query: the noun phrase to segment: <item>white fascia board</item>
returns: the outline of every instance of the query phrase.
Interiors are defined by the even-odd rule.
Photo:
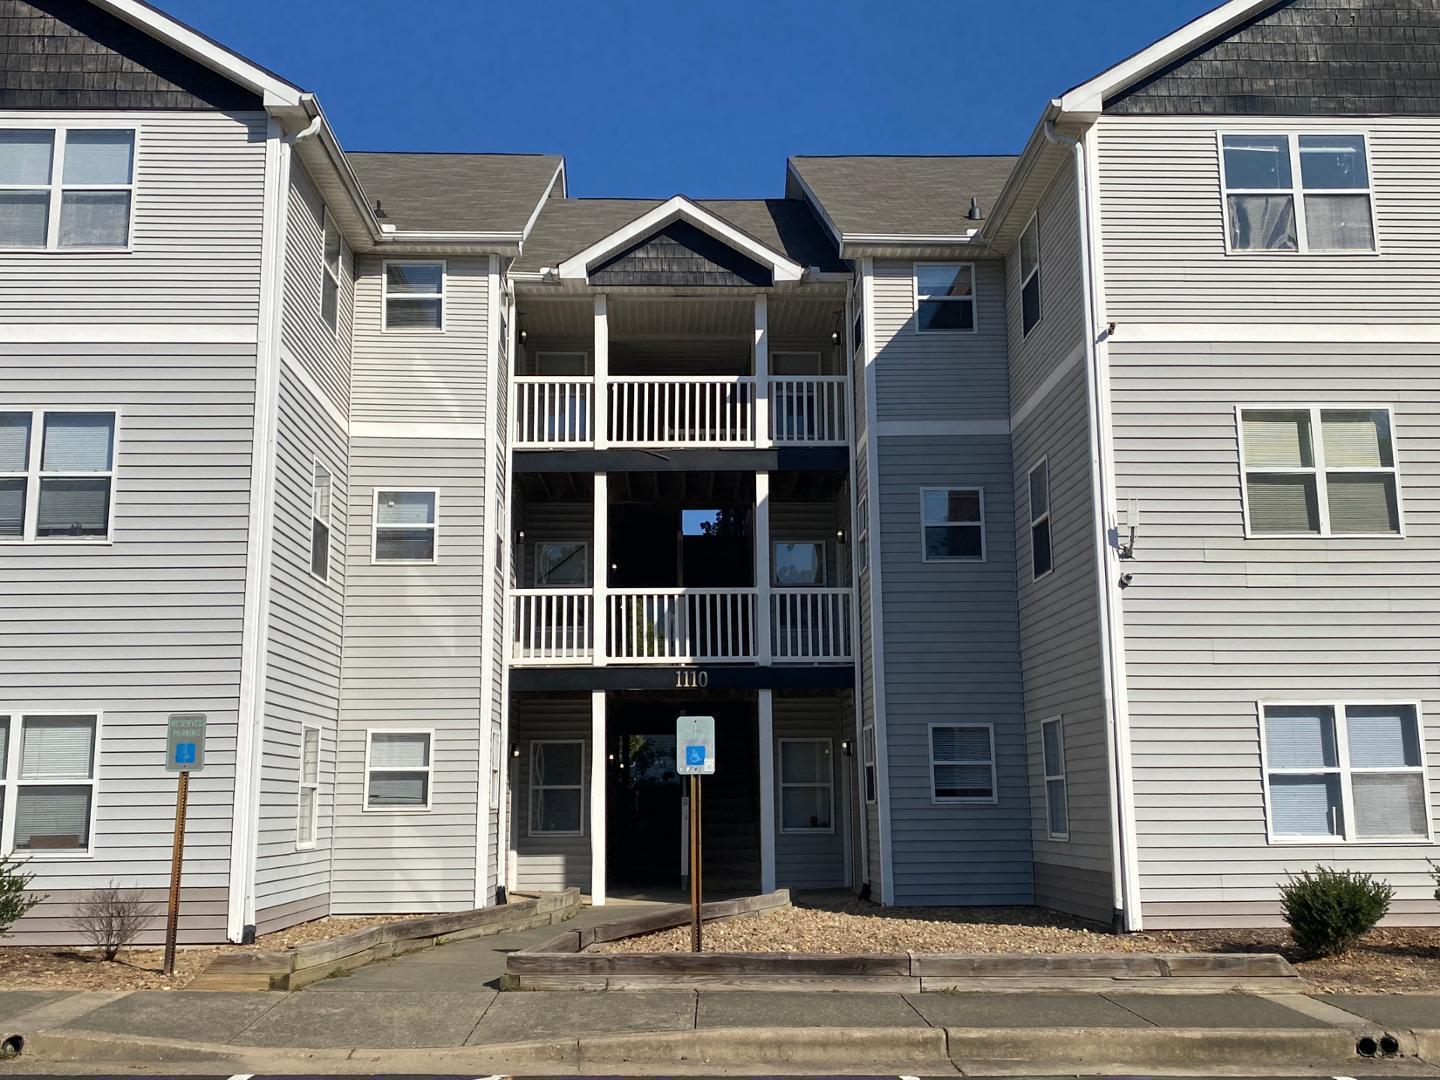
[[[565,165],[563,157],[546,188],[537,202],[533,211],[522,230],[520,239],[521,245],[530,234],[536,221],[542,210],[548,202],[557,183],[560,185],[560,197],[565,198],[566,181],[565,176]]]
[[[91,0],[95,5],[206,66],[261,95],[267,107],[296,106],[304,95],[302,89],[253,63],[189,27],[138,0]]]
[[[846,237],[831,218],[821,201],[799,171],[795,168],[794,160],[790,159],[787,163],[787,168],[790,175],[794,177],[810,205],[813,211],[817,213],[837,246],[837,250],[843,247]]]
[[[559,264],[560,279],[585,280],[588,276],[589,266],[623,250],[644,237],[682,218],[703,231],[771,267],[775,281],[800,281],[805,270],[796,263],[741,231],[711,212],[683,196],[677,195],[635,219],[627,225]]]
[[[1105,99],[1129,87],[1174,59],[1216,37],[1258,12],[1273,5],[1274,0],[1229,0],[1089,80],[1063,94],[1059,100],[1060,110],[1066,114],[1093,116],[1100,114]]]

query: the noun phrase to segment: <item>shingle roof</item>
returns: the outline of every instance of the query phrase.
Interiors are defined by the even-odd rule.
[[[552,267],[612,233],[665,201],[656,199],[551,199],[544,207],[513,269],[520,272],[533,272]],[[844,271],[833,241],[807,204],[798,199],[772,199],[768,200],[696,200],[697,204],[722,218],[766,246],[784,254],[803,267],[817,266],[826,271]]]
[[[350,152],[346,154],[372,206],[378,198],[385,212],[381,222],[395,224],[400,230],[499,232],[520,232],[536,209],[563,158],[555,155],[430,153]]]
[[[804,180],[836,227],[845,235],[962,236],[982,223],[966,217],[973,196],[979,201],[982,217],[988,216],[1017,158],[1010,156],[947,157],[862,156],[842,157],[791,157],[791,168]]]

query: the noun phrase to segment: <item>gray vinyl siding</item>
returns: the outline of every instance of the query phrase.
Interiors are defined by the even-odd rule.
[[[489,724],[484,726],[487,751],[495,736],[503,736],[506,708],[508,657],[506,635],[508,568],[501,560],[500,551],[509,515],[508,418],[510,379],[509,333],[502,314],[502,323],[495,328],[496,337],[492,427],[487,445],[493,451],[495,464],[490,468],[489,506],[493,516],[492,527],[488,532],[488,543],[491,554],[489,569],[492,581],[490,661],[491,668]],[[500,880],[499,810],[489,807],[489,765],[482,780],[482,797],[487,800],[486,903],[493,903]],[[502,313],[508,309],[509,297],[501,290],[498,300]],[[491,287],[499,289],[498,273]]]
[[[1012,250],[1007,266],[1011,352],[1011,398],[1019,421],[1011,432],[1016,498],[1016,576],[1037,903],[1108,922],[1111,914],[1111,807],[1098,606],[1086,365],[1083,352],[1084,326],[1083,289],[1073,167],[1065,166],[1042,197],[1037,210],[1042,318],[1026,336],[1022,328],[1019,254]],[[1050,839],[1042,745],[1042,722],[1059,717],[1063,722],[1069,840]],[[1028,474],[1043,459],[1048,461],[1052,573],[1034,580]]]
[[[1143,912],[1147,927],[1278,924],[1277,885],[1289,873],[1324,863],[1375,873],[1396,886],[1395,917],[1434,923],[1436,916],[1426,858],[1440,855],[1436,846],[1365,844],[1282,845],[1266,842],[1257,701],[1416,701],[1425,719],[1432,817],[1440,817],[1440,676],[1435,661],[1440,651],[1440,592],[1435,588],[1440,562],[1440,372],[1433,345],[1217,344],[1126,346],[1116,341],[1110,348],[1118,488],[1144,506],[1133,583],[1123,596]],[[1245,539],[1235,405],[1290,403],[1392,404],[1406,527],[1405,539]]]
[[[1105,116],[1097,123],[1101,223],[1105,261],[1106,317],[1119,323],[1116,340],[1123,342],[1126,322],[1182,321],[1187,322],[1421,322],[1440,309],[1440,263],[1432,256],[1440,242],[1440,222],[1433,210],[1440,198],[1440,120],[1415,118],[1285,119]],[[1226,254],[1218,141],[1219,131],[1268,132],[1368,132],[1379,256]]]
[[[872,596],[872,574],[869,566],[857,564],[860,568],[856,587],[859,629],[858,645],[857,690],[862,731],[858,733],[857,742],[862,762],[861,772],[863,797],[863,728],[874,726],[876,721],[874,691],[875,669],[875,650]],[[875,770],[877,779],[877,800],[865,802],[866,827],[865,878],[872,886],[874,896],[878,900],[883,871],[883,858],[879,816],[878,787],[881,762],[881,747],[877,733]],[[857,499],[869,495],[867,457],[862,451],[855,459]],[[857,524],[857,544],[859,531],[868,529],[868,519],[862,518]],[[876,537],[870,537],[868,545],[873,561]],[[866,513],[866,508],[860,505],[860,513]]]
[[[292,168],[286,231],[284,293],[282,313],[282,345],[290,356],[300,363],[340,414],[348,415],[350,394],[350,359],[354,298],[354,260],[347,245],[343,245],[336,332],[323,320],[321,312],[322,290],[326,272],[323,259],[324,241],[324,204],[308,174],[297,161]]]
[[[1002,435],[973,437],[892,437],[879,440],[880,496],[884,584],[885,694],[896,904],[1027,904],[1032,899],[1030,814],[1016,613],[1014,521],[1009,440]],[[933,723],[994,724],[998,801],[995,805],[935,803],[932,798],[928,726]],[[920,489],[924,486],[978,486],[984,490],[987,558],[982,562],[922,562]]]
[[[915,321],[914,262],[875,262],[873,331],[878,348],[876,374],[876,421],[950,421],[1002,418],[1009,415],[1009,389],[1006,371],[1007,349],[1004,264],[997,259],[975,262],[977,303],[976,332],[916,332]]]
[[[467,440],[353,438],[351,442],[344,663],[341,702],[332,911],[336,913],[435,911],[469,909],[475,902],[477,799],[484,798],[479,751],[487,727],[482,724],[481,679],[485,635],[490,632],[482,601],[486,533],[482,443]],[[433,729],[430,811],[406,813],[364,811],[363,805],[366,729]],[[437,561],[434,565],[375,564],[371,562],[373,495],[375,488],[439,489]]]
[[[359,259],[355,292],[355,317],[351,419],[368,421],[483,422],[486,414],[486,340],[489,300],[489,257],[448,258],[446,263],[444,331],[382,330],[382,259],[367,255]],[[419,258],[415,261],[443,261]]]
[[[515,853],[517,891],[523,894],[577,887],[587,894],[590,890],[591,858],[589,791],[592,748],[591,743],[591,701],[588,695],[549,698],[517,697],[511,704],[511,741],[520,747],[520,758],[510,758],[509,782],[513,795],[511,821],[513,849]],[[582,800],[582,836],[530,835],[530,781],[531,743],[540,740],[580,740],[585,743],[583,767],[585,790]]]
[[[97,120],[116,127],[137,126],[133,247],[128,253],[0,253],[0,323],[178,323],[255,324],[258,316],[267,120],[263,114],[198,112],[56,112],[57,120]],[[15,115],[32,122],[48,114],[0,112],[0,125]]]
[[[259,808],[259,839],[255,889],[257,910],[277,909],[271,922],[290,915],[296,922],[328,914],[333,833],[333,801],[346,569],[347,504],[346,435],[285,364],[280,373],[266,687],[265,730]],[[319,820],[313,849],[297,849],[297,822],[303,726],[320,727]],[[314,462],[318,459],[332,475],[331,553],[328,583],[311,574],[311,488]]]
[[[209,717],[207,767],[192,783],[186,870],[187,889],[223,891],[227,887],[246,562],[255,363],[253,347],[94,343],[86,345],[0,345],[0,410],[45,407],[118,408],[114,543],[82,546],[57,543],[0,546],[0,711],[101,713],[93,857],[81,859],[33,859],[36,888],[57,897],[109,883],[160,891],[168,886],[176,780],[162,770],[166,717],[171,712],[200,711]],[[221,941],[227,920],[223,903],[190,915],[185,941]]]
[[[843,698],[776,694],[773,700],[773,716],[776,825],[776,884],[778,888],[804,889],[830,889],[846,887],[846,848],[851,782],[849,778],[851,760],[842,756],[840,744],[853,720],[853,706]],[[782,775],[782,741],[788,739],[825,739],[830,745],[832,800],[832,831],[808,833],[784,831]]]
[[[82,941],[74,922],[80,906],[90,894],[90,886],[84,889],[51,889],[46,891],[38,904],[16,925],[12,936],[3,939],[5,945],[32,947],[52,945],[73,945]],[[177,938],[180,944],[211,944],[224,941],[227,916],[228,890],[223,887],[186,887],[181,891]],[[149,916],[134,944],[142,946],[159,946],[164,944],[169,891],[168,882],[163,887],[123,888],[124,894],[137,898],[149,907]],[[100,888],[110,884],[106,878],[97,883]]]

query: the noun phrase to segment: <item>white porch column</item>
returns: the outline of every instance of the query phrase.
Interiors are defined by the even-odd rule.
[[[604,472],[596,472],[593,479],[592,594],[592,665],[601,668],[607,664],[608,614],[608,475]]]
[[[608,448],[609,403],[608,398],[608,314],[607,295],[598,292],[594,297],[594,338],[593,342],[594,378],[594,397],[591,420],[593,445],[597,449]]]
[[[773,892],[776,887],[776,812],[774,760],[773,709],[773,690],[761,688],[758,692],[758,733],[759,755],[761,893]]]
[[[590,797],[591,874],[590,895],[594,906],[604,906],[606,902],[606,883],[607,877],[606,854],[607,757],[606,752],[606,692],[592,691],[592,719]]]
[[[757,616],[756,622],[758,662],[763,665],[772,663],[771,610],[771,550],[770,533],[769,472],[756,472],[755,477],[755,502],[754,525],[755,552],[754,556]]]
[[[768,298],[764,293],[754,296],[754,352],[755,402],[755,445],[768,446],[772,444],[770,429],[769,367],[768,352]]]

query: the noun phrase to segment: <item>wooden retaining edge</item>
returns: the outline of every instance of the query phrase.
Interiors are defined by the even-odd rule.
[[[283,951],[227,954],[218,957],[186,987],[195,990],[295,990],[337,973],[353,970],[373,962],[454,941],[555,924],[573,917],[580,907],[580,891],[574,888],[500,906],[397,921]]]

